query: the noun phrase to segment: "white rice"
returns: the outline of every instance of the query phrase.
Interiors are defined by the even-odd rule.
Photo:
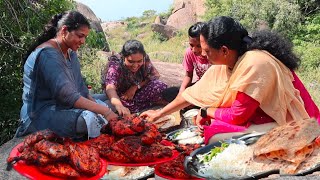
[[[180,134],[174,139],[177,140],[178,140],[190,138],[198,135],[198,133],[194,131],[192,131],[188,129],[189,130],[184,130],[180,133],[182,134]]]
[[[204,138],[198,135],[199,136],[189,137],[191,138],[182,139],[178,141],[178,144],[202,144],[204,142]]]
[[[248,172],[247,171],[247,167],[246,162],[247,162],[251,159],[253,154],[253,150],[252,148],[245,145],[234,144],[230,144],[229,146],[220,153],[213,157],[211,161],[207,162],[204,163],[200,168],[198,173],[206,177],[216,178],[221,179],[233,178],[237,178],[245,176]],[[199,159],[203,158],[203,155],[198,155]]]
[[[154,168],[146,166],[132,167],[118,166],[114,166],[112,167],[108,166],[108,173],[107,173],[100,179],[103,180],[133,180],[142,178],[146,177],[150,175],[154,172]],[[128,174],[127,172],[129,167],[130,171]]]

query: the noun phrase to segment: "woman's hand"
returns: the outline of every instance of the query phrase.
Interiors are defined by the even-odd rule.
[[[110,109],[110,110],[106,112],[103,114],[102,115],[107,119],[113,119],[118,118],[118,115],[115,113]]]
[[[121,98],[125,100],[132,100],[138,88],[136,88],[138,87],[134,85],[132,86],[123,94]]]
[[[201,111],[200,109],[195,119],[193,120],[196,122],[192,122],[197,125],[200,130],[203,130],[203,125],[210,125],[211,121],[211,117],[207,116],[208,117],[204,118],[201,116]]]
[[[124,106],[121,104],[117,105],[115,107],[117,111],[120,116],[127,116],[131,114],[129,109]]]
[[[141,113],[140,117],[145,119],[150,122],[151,122],[155,121],[161,117],[160,110],[149,110],[147,111],[146,111],[142,113]]]
[[[197,125],[200,130],[203,130],[202,124],[201,124],[203,117],[202,119],[201,114],[200,109],[195,119],[195,122],[192,122],[196,125]]]

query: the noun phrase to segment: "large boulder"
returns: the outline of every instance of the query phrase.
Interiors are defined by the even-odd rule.
[[[126,27],[127,25],[127,23],[123,21],[111,21],[109,22],[103,22],[101,25],[105,33],[106,32],[107,32],[120,27]]]
[[[160,33],[161,35],[168,39],[169,39],[175,36],[176,35],[178,30],[175,28],[171,26],[167,25],[153,23],[151,26],[152,31]]]
[[[102,27],[100,23],[101,23],[101,20],[98,18],[97,17],[91,9],[87,6],[81,3],[76,1],[76,9],[86,17],[90,22],[91,28],[96,30],[96,32],[103,32],[103,31]]]
[[[187,27],[199,21],[202,21],[202,16],[204,15],[205,11],[205,0],[196,0],[198,1],[192,0],[174,0],[173,9],[172,13],[168,19],[166,25],[172,26],[173,27],[179,29],[179,30]]]
[[[162,24],[161,21],[161,20],[160,16],[156,16],[154,23],[157,24]]]

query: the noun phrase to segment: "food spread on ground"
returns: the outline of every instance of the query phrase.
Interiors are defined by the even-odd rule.
[[[91,177],[97,175],[101,170],[102,163],[101,162],[98,151],[94,148],[91,147],[84,144],[72,142],[70,139],[62,138],[58,136],[50,130],[43,130],[45,131],[40,131],[26,137],[22,144],[21,143],[17,149],[16,156],[9,156],[7,160],[9,167],[16,163],[23,161],[23,163],[37,167],[37,169],[45,174],[48,174],[52,176],[66,178],[78,178],[82,176]]]
[[[247,161],[249,161],[252,156],[252,148],[247,146],[243,144],[231,144],[222,148],[216,147],[211,150],[209,154],[198,155],[199,161],[203,163],[199,168],[199,175],[206,177],[214,177],[218,179],[240,178],[251,174],[248,169],[245,165]]]
[[[54,177],[85,179],[131,179],[137,179],[145,177],[155,172],[169,179],[196,179],[196,177],[230,179],[256,176],[258,174],[270,175],[266,172],[294,175],[301,174],[320,166],[320,127],[317,121],[313,119],[309,119],[293,122],[274,128],[261,137],[258,141],[251,145],[245,145],[244,143],[236,144],[237,141],[226,141],[201,147],[202,141],[192,141],[193,137],[202,136],[196,127],[182,128],[167,134],[165,139],[173,141],[164,143],[163,136],[158,130],[157,126],[138,117],[111,119],[108,124],[101,129],[102,134],[96,138],[91,139],[84,142],[74,142],[67,138],[63,138],[48,130],[39,131],[26,137],[23,142],[13,149],[18,153],[11,153],[7,160],[8,167],[23,164],[27,167],[31,166],[41,173]],[[190,167],[189,161],[193,161]]]
[[[40,131],[25,138],[23,144],[19,149],[20,154],[16,157],[9,157],[7,161],[9,166],[21,160],[29,164],[38,165],[38,169],[45,173],[56,177],[73,178],[83,176],[95,176],[99,171],[101,166],[100,157],[106,159],[108,164],[117,163],[129,164],[142,163],[156,164],[160,160],[169,160],[175,154],[173,149],[161,144],[162,135],[154,124],[149,123],[138,117],[132,117],[128,118],[122,118],[109,120],[109,123],[101,130],[103,134],[93,139],[83,142],[76,143],[66,138],[59,137],[50,130]]]
[[[196,126],[191,126],[193,127],[179,129],[170,133],[168,133],[167,138],[172,141],[176,142],[179,144],[202,144],[204,141],[204,137],[202,137],[202,133],[200,132]]]
[[[319,124],[316,120],[312,119],[309,119],[300,121],[291,122],[283,126],[278,127],[271,130],[266,135],[261,137],[254,145],[254,149],[253,154],[255,159],[257,163],[261,164],[269,164],[275,168],[280,169],[280,174],[294,174],[300,171],[307,170],[302,168],[313,161],[319,159],[318,154],[320,146],[319,140],[320,130]],[[310,165],[307,169],[313,168]],[[317,163],[313,164],[314,167]]]
[[[106,174],[100,179],[103,180],[133,180],[145,178],[153,174],[154,172],[154,168],[152,167],[145,166],[133,167],[121,166],[117,166],[109,165],[107,169],[108,170]]]
[[[164,132],[169,130],[175,127],[180,125],[181,121],[180,115],[178,111],[168,115],[167,115],[153,122],[153,124],[155,124],[159,130],[160,132]]]
[[[257,174],[261,174],[275,170],[279,170],[280,174],[293,175],[305,172],[317,166],[320,161],[320,142],[320,128],[317,121],[313,119],[302,120],[304,121],[291,122],[282,126],[276,127],[264,135],[254,144],[249,146],[242,144],[232,144],[226,145],[219,143],[219,146],[213,148],[205,153],[204,152],[196,154],[197,167],[194,167],[197,171],[196,175],[203,177],[223,179],[232,178],[236,178],[251,177]]]
[[[191,145],[174,145],[176,149],[180,151],[181,152],[179,156],[173,160],[160,164],[155,167],[156,169],[156,175],[160,176],[160,178],[163,174],[166,178],[167,177],[175,179],[196,179],[196,178],[186,172],[184,168],[184,160],[186,156],[190,155],[191,152],[200,147],[202,147],[198,144],[195,144]]]
[[[92,139],[87,142],[90,146],[95,147],[99,152],[102,157],[107,159],[110,165],[115,162],[120,163],[137,163],[154,162],[162,158],[173,157],[173,150],[161,144],[162,136],[155,125],[151,123],[147,122],[142,119],[138,117],[132,118],[126,118],[109,120],[109,123],[103,127],[102,132],[107,134],[103,134],[96,138]]]

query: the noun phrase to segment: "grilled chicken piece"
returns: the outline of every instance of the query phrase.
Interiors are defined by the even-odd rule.
[[[81,173],[83,173],[87,175],[96,175],[100,170],[101,166],[100,157],[98,152],[99,151],[94,148],[83,144],[69,143],[68,143],[67,147],[68,145],[70,155],[70,159],[71,163],[76,170]]]
[[[170,148],[160,145],[158,145],[146,146],[141,143],[142,142],[141,137],[135,136],[127,136],[118,141],[112,145],[111,150],[116,152],[120,152],[131,160],[131,162],[150,162],[154,161],[158,158],[165,157],[171,157],[172,155],[172,151]]]
[[[73,178],[80,177],[80,174],[70,165],[66,163],[56,163],[52,164],[47,164],[49,165],[39,167],[39,170],[43,172],[44,173],[55,176],[65,178]]]
[[[113,144],[112,147],[111,147],[113,151],[119,152],[123,154],[130,159],[131,162],[144,162],[153,161],[153,157],[149,156],[146,155],[150,155],[145,152],[147,151],[146,147],[142,146],[141,139],[140,137],[136,136],[129,136],[125,137]]]
[[[53,142],[48,141],[44,139],[34,145],[34,149],[48,156],[53,159],[57,160],[65,158],[69,156],[69,153],[66,147],[63,145]]]
[[[124,119],[120,120],[116,121],[118,122],[113,123],[113,127],[112,125],[111,128],[114,135],[121,136],[134,135],[138,133],[132,129],[131,130],[132,124],[130,121],[126,120],[122,120]],[[111,125],[111,123],[109,124]]]
[[[110,147],[115,141],[114,136],[109,135],[105,134],[101,134],[101,135],[93,139],[88,140],[88,141],[85,143],[91,147],[93,147],[99,150],[104,148],[106,147]]]
[[[133,116],[129,118],[123,118],[119,119],[119,118],[109,120],[108,124],[102,127],[101,132],[103,133],[107,133],[111,131],[113,135],[119,136],[122,137],[127,136],[138,135],[143,134],[141,135],[142,139],[142,143],[147,144],[149,145],[153,143],[160,142],[162,138],[162,136],[155,125],[147,122],[141,118],[136,116]]]
[[[119,152],[114,152],[110,149],[112,145],[115,141],[114,137],[110,135],[104,134],[102,134],[96,138],[88,140],[89,141],[85,142],[88,146],[92,147],[98,150],[100,156],[104,157],[112,161],[119,162],[129,162],[130,160]]]
[[[190,155],[191,153],[192,152],[196,149],[200,148],[202,146],[199,144],[186,144],[188,145],[178,144],[180,145],[175,145],[175,149],[179,151],[179,152],[183,152],[187,155]]]
[[[145,129],[145,124],[146,122],[142,119],[138,117],[135,117],[131,120],[127,120],[131,122],[131,129],[135,131],[136,132],[140,133],[144,131]]]
[[[190,155],[191,152],[200,147],[200,145],[198,144],[191,144],[189,145],[176,145],[175,148],[176,149],[181,152],[178,157],[171,161],[166,162],[160,165],[159,166],[159,171],[163,174],[173,177],[176,179],[189,179],[194,178],[186,172],[185,173],[184,166],[184,161],[186,156],[189,155]]]
[[[46,155],[36,151],[32,148],[28,148],[30,147],[26,148],[25,148],[23,152],[19,155],[21,156],[13,157],[11,157],[7,158],[7,170],[11,170],[12,169],[12,165],[21,160],[23,160],[27,163],[25,164],[30,164],[41,165],[41,166],[49,164],[51,162],[53,162],[53,160],[51,159]]]
[[[147,153],[151,153],[154,158],[171,157],[173,155],[172,150],[168,147],[164,146],[160,144],[152,144],[148,149]]]
[[[100,151],[100,155],[104,157],[113,162],[127,163],[132,162],[126,155],[121,152],[113,150],[109,148],[107,148],[103,151]]]
[[[58,139],[59,137],[52,131],[48,129],[40,131],[39,131],[29,135],[24,139],[23,144],[23,145],[18,148],[18,150],[21,154],[25,148],[33,146],[36,143],[44,139],[49,140]]]
[[[176,179],[189,179],[193,178],[193,177],[185,172],[184,169],[183,163],[185,158],[185,154],[183,153],[184,154],[180,154],[177,158],[172,161],[166,162],[160,165],[159,166],[159,171],[163,174],[168,175],[175,178]]]
[[[145,144],[149,145],[154,143],[159,142],[161,141],[162,137],[161,133],[159,132],[156,126],[157,125],[155,125],[151,123],[146,123],[145,126],[145,131],[141,136],[142,142]]]

